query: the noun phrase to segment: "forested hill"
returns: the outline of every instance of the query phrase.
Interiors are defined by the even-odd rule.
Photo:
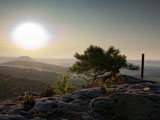
[[[8,66],[15,67],[26,68],[30,68],[34,69],[43,70],[50,71],[58,73],[62,73],[67,71],[67,68],[65,67],[60,66],[56,65],[47,64],[34,61],[27,61],[21,60],[17,60],[15,61],[7,62],[0,64],[2,66]]]
[[[53,72],[45,71],[34,69],[22,68],[12,67],[4,66],[0,66],[0,74],[5,75],[9,75],[15,77],[21,78],[30,79],[34,80],[38,82],[40,81],[47,84],[53,83],[61,74],[60,74]]]
[[[0,100],[3,100],[8,98],[15,97],[26,91],[32,91],[39,92],[45,89],[48,85],[46,83],[39,81],[38,82],[34,80],[30,79],[22,78],[15,77],[8,75],[4,75],[0,74]]]

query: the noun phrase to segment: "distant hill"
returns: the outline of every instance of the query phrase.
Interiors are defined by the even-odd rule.
[[[21,56],[17,58],[17,61],[34,61],[31,57],[27,56]]]
[[[14,61],[2,63],[0,65],[3,66],[17,67],[22,68],[30,68],[34,69],[43,70],[50,71],[58,73],[63,73],[67,71],[67,68],[65,67],[60,66],[56,65],[52,65],[38,62],[34,61],[31,59],[27,58],[27,61],[26,58],[22,57],[24,58],[21,57]]]
[[[65,59],[61,58],[63,59],[57,58],[36,58],[38,59],[33,59],[35,60],[43,63],[50,64],[58,65],[68,67],[75,63],[76,61],[76,59]]]
[[[58,58],[32,58],[28,56],[13,57],[10,57],[0,56],[0,63],[2,63],[14,61],[20,60],[27,61],[36,61],[42,63],[56,65],[67,67],[73,65],[71,64],[75,63],[76,60],[74,59]]]
[[[0,66],[0,100],[16,96],[21,93],[25,91],[35,91],[39,92],[41,91],[48,86],[56,82],[58,78],[59,78],[63,75],[53,72],[40,70],[36,69],[23,68],[4,66]],[[82,85],[86,83],[85,82],[84,80],[76,79],[75,78],[69,81],[77,88],[81,88]]]
[[[47,86],[54,83],[57,79],[57,78],[61,76],[61,74],[45,70],[35,69],[24,67],[9,66],[5,65],[6,66],[0,66],[0,100],[5,99],[12,97],[14,97],[25,91],[32,91],[39,92],[43,90],[45,89],[43,88],[47,88]],[[26,61],[17,61],[19,63],[24,62]]]
[[[50,84],[54,82],[56,80],[57,80],[58,77],[62,75],[54,72],[40,70],[36,69],[32,69],[20,67],[21,68],[16,67],[2,66],[0,66],[0,74],[5,75],[9,75],[15,77],[28,79],[35,80],[39,82],[39,81],[44,83],[46,84]]]
[[[17,59],[16,57],[8,57],[0,56],[0,63],[8,62],[13,61]]]
[[[38,81],[40,82],[38,82],[30,79],[22,78],[14,77],[10,75],[4,75],[0,74],[0,100],[2,100],[13,97],[17,96],[26,91],[32,91],[39,92],[43,90],[47,87],[47,86],[48,85],[43,82]]]

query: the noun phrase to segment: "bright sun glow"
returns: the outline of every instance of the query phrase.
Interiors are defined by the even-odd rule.
[[[15,44],[22,48],[31,50],[41,48],[45,46],[50,43],[49,37],[46,31],[43,27],[38,24],[29,22],[25,23],[24,23],[16,27],[12,33],[12,39]]]

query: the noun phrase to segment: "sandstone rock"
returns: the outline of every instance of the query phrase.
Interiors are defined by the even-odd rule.
[[[129,84],[143,83],[147,82],[156,83],[153,81],[148,81],[140,79],[127,75],[123,75],[121,76],[125,78],[125,79],[124,83]]]
[[[47,119],[39,117],[37,117],[32,120],[47,120]]]
[[[17,115],[0,115],[0,120],[28,120],[23,117],[18,115]]]
[[[121,119],[126,120],[156,120],[160,119],[160,104],[158,103],[160,100],[159,96],[149,95],[141,95],[131,94],[127,94],[121,93],[123,94],[117,94],[111,95],[107,97],[100,97],[93,99],[90,103],[89,108],[89,112],[95,119],[102,120],[116,120]]]
[[[35,105],[30,109],[25,108],[23,104],[23,100],[15,100],[17,99],[12,100],[0,101],[0,120],[25,120],[23,119],[32,120],[89,120],[145,120],[160,120],[160,83],[153,82],[147,81],[143,81],[139,79],[133,78],[135,77],[126,76],[126,84],[117,85],[113,85],[111,88],[107,88],[107,94],[102,93],[101,88],[92,88],[77,90],[71,93],[60,95],[56,95],[52,97],[46,97],[40,98],[37,93],[30,92],[31,95],[34,96],[35,101]]]

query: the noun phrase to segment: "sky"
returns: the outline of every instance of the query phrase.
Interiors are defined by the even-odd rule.
[[[120,49],[121,53],[126,55],[128,59],[140,59],[142,53],[146,53],[145,54],[146,59],[153,60],[160,60],[160,0],[0,0],[0,56],[23,56],[55,58],[73,58],[74,52],[82,53],[91,44],[99,46],[105,49],[112,45]],[[50,37],[50,43],[44,47],[39,49],[33,50],[27,50],[20,47],[15,44],[12,39],[11,35],[16,26],[29,21],[30,22],[34,22],[42,26],[48,33]]]

